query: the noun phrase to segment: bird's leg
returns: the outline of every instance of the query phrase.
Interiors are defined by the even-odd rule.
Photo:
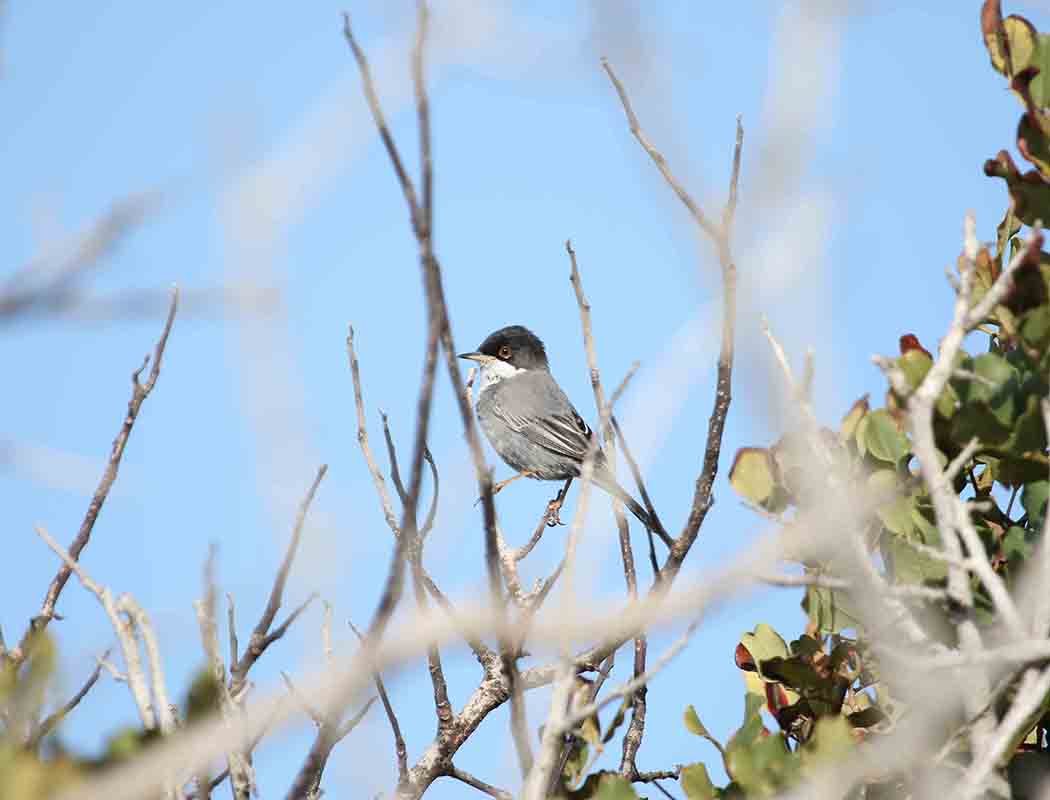
[[[571,476],[566,481],[564,485],[555,498],[549,502],[546,514],[547,518],[547,526],[552,527],[565,524],[560,519],[560,510],[566,498],[573,479]]]
[[[509,484],[523,477],[534,477],[534,473],[530,471],[524,471],[506,480],[500,481],[493,485],[492,490],[493,497]],[[483,499],[479,497],[474,505],[477,506]]]
[[[524,471],[508,479],[496,483],[493,487],[492,493],[494,497],[504,488],[511,483],[523,477],[533,477],[534,473],[531,471]]]

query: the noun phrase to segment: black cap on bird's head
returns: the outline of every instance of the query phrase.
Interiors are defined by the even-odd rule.
[[[476,361],[483,364],[495,360],[503,361],[518,369],[549,369],[544,343],[533,333],[523,326],[514,325],[499,329],[488,336],[482,343],[476,352],[460,354],[458,357]]]

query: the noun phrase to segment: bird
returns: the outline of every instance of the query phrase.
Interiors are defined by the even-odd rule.
[[[584,459],[595,435],[551,374],[545,346],[539,337],[523,325],[510,325],[491,333],[474,352],[462,353],[458,357],[479,363],[480,369],[476,413],[480,426],[495,451],[518,474],[493,486],[494,494],[522,476],[547,481],[565,481],[565,487],[551,503],[555,519],[571,479],[581,477]],[[662,530],[647,511],[620,486],[609,467],[605,453],[596,444],[591,481],[622,502],[651,533]]]

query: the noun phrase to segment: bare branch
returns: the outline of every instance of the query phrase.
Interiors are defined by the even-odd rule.
[[[98,680],[103,668],[103,663],[112,650],[108,650],[97,659],[96,667],[80,689],[64,704],[58,709],[43,720],[32,733],[26,745],[27,749],[35,750],[43,739],[62,721],[71,713],[90,691]]]
[[[731,253],[730,240],[735,214],[743,141],[743,129],[741,119],[737,117],[736,136],[730,185],[730,197],[724,210],[720,227],[711,222],[673,174],[664,158],[649,141],[642,130],[623,85],[616,76],[607,60],[603,59],[602,65],[621,101],[632,133],[654,162],[667,182],[689,211],[695,222],[716,244],[723,280],[723,316],[714,405],[709,423],[702,468],[697,479],[690,514],[661,572],[661,584],[673,581],[693,544],[713,502],[712,493],[717,472],[723,432],[731,400],[736,308],[736,267]]]
[[[570,280],[574,288],[579,310],[587,360],[597,409],[600,415],[605,408],[604,393],[601,383],[591,321],[591,308],[585,295],[575,253],[569,239],[565,245],[570,259],[571,269]],[[645,699],[646,687],[641,683],[637,688],[629,729],[623,741],[623,754],[620,771],[628,777],[636,773],[635,758],[643,737],[646,707]],[[637,597],[637,579],[633,552],[628,529],[620,504],[614,500],[613,507],[618,529],[621,557],[628,594],[632,599]],[[632,474],[641,491],[652,526],[670,548],[674,542],[663,528],[646,491],[637,464],[625,450]],[[615,475],[615,458],[614,427],[622,443],[624,437],[613,417],[608,413],[612,426],[604,425],[604,442],[609,454],[608,460],[610,468]],[[636,677],[645,671],[647,641],[643,633],[635,638],[635,659],[634,666]],[[617,86],[636,136],[641,134],[622,88]],[[654,574],[658,574],[652,540],[654,532],[646,528],[654,563]],[[616,86],[616,81],[606,62],[602,62]],[[557,780],[561,770],[553,770],[551,780]],[[556,763],[564,764],[563,754]],[[644,134],[638,140],[644,144]],[[662,162],[662,158],[656,161],[659,166]],[[651,156],[655,151],[648,148]]]
[[[41,526],[37,526],[35,530],[37,534],[63,561],[85,589],[96,596],[110,620],[121,646],[127,671],[123,678],[127,684],[138,709],[143,726],[148,730],[154,730],[157,725],[156,718],[145,673],[142,667],[138,642],[135,637],[133,625],[121,619],[121,613],[108,588],[103,588],[92,579],[75,559]],[[103,664],[108,663],[102,658]]]
[[[289,616],[285,622],[271,633],[270,628],[282,604],[284,588],[299,546],[306,518],[319,486],[327,472],[327,465],[321,465],[305,497],[300,505],[291,537],[283,560],[275,577],[267,604],[252,633],[244,654],[237,663],[231,663],[231,691],[236,695],[246,679],[248,672],[270,644],[282,637],[288,628],[317,595],[313,594]]]
[[[359,366],[353,345],[354,331],[350,325],[346,341],[352,377],[358,428],[357,438],[381,502],[385,519],[395,536],[399,534],[399,528],[383,476],[376,463],[369,444]],[[386,424],[386,418],[383,414],[384,428]],[[396,484],[400,486],[399,476]]]
[[[456,611],[452,604],[426,571],[422,568],[421,576],[426,589],[452,620],[456,618]],[[481,640],[464,630],[463,634],[465,639],[481,665],[486,668],[494,654]]]
[[[435,521],[440,495],[440,482],[437,467],[429,448],[424,447],[424,458],[430,469],[433,482],[433,487],[430,507],[423,525],[421,526],[419,535],[421,539],[424,539],[432,529]]]
[[[235,666],[238,662],[239,658],[239,644],[236,629],[235,606],[234,599],[231,593],[226,593],[227,607],[227,619],[229,640],[230,656],[230,662],[231,667]]]
[[[491,797],[501,800],[513,800],[513,796],[510,793],[493,786],[483,781],[469,773],[454,766],[450,766],[447,775],[466,784]]]
[[[324,716],[322,712],[314,708],[297,690],[291,678],[283,669],[280,673],[283,681],[296,702],[307,716],[319,727],[324,724]]]
[[[625,89],[606,58],[602,58],[601,64],[617,92],[627,118],[630,131],[655,164],[667,182],[688,210],[696,223],[713,239],[717,241],[722,237],[722,229],[710,221],[692,197],[684,188],[671,171],[664,157],[650,142],[641,127]],[[735,206],[735,191],[732,196]],[[739,172],[737,167],[733,172]],[[731,221],[732,214],[728,216]]]
[[[141,635],[144,647],[150,666],[151,682],[160,730],[165,735],[170,735],[176,728],[173,706],[169,701],[158,639],[146,612],[130,594],[124,593],[117,599],[117,609],[125,613]]]
[[[389,722],[395,741],[395,750],[398,772],[398,786],[405,786],[408,782],[407,748],[401,730],[400,725],[379,672],[374,670],[373,677],[375,685]],[[347,622],[360,641],[364,643],[364,637],[352,622]]]
[[[377,699],[376,697],[372,697],[366,703],[364,707],[341,727],[337,734],[337,741],[344,739],[348,734],[354,730],[363,719]]]
[[[389,424],[388,415],[380,411],[383,427],[384,438],[387,449],[391,482],[392,482],[402,504],[406,503],[408,495],[403,483],[400,473],[399,463]]]
[[[434,645],[428,645],[427,652],[428,670],[431,680],[438,725],[439,738],[456,720],[448,697],[448,689],[438,648]],[[426,614],[428,610],[423,574],[421,545],[417,545],[410,557],[417,608],[421,614]]]
[[[89,505],[76,537],[67,551],[73,561],[77,560],[89,541],[97,518],[117,477],[124,451],[142,405],[154,387],[159,376],[163,357],[178,307],[179,299],[179,288],[173,287],[168,314],[161,334],[154,348],[151,371],[145,384],[140,383],[140,375],[150,361],[150,355],[146,356],[141,367],[132,374],[133,390],[122,425],[113,443],[106,468]],[[31,622],[18,646],[7,654],[9,662],[16,666],[20,665],[26,657],[25,646],[33,633],[45,629],[55,616],[55,607],[72,570],[68,565],[63,565],[52,580],[38,615]]]
[[[32,261],[17,270],[0,285],[0,323],[7,323],[29,316],[61,311],[75,295],[78,284],[108,256],[160,206],[160,195],[153,192],[134,195],[114,203],[110,210],[79,235],[77,242],[57,259],[46,257]]]
[[[214,575],[214,560],[216,549],[212,545],[204,570],[204,598],[194,604],[203,647],[209,664],[212,679],[218,692],[217,707],[224,721],[231,725],[240,713],[226,679],[226,668],[222,659],[216,619],[216,589]],[[231,790],[235,800],[249,800],[255,788],[255,776],[250,760],[250,750],[245,749],[237,736],[231,736],[225,751],[228,774],[231,780]],[[210,790],[206,775],[198,779],[198,794],[205,794]]]
[[[659,519],[658,514],[650,497],[639,467],[630,450],[615,414],[610,419],[612,427],[618,439],[620,446],[645,508],[657,528],[665,530]]]

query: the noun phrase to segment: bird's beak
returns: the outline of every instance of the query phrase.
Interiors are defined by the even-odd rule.
[[[494,360],[493,357],[479,352],[471,352],[467,353],[459,354],[458,358],[470,360],[483,364]]]

